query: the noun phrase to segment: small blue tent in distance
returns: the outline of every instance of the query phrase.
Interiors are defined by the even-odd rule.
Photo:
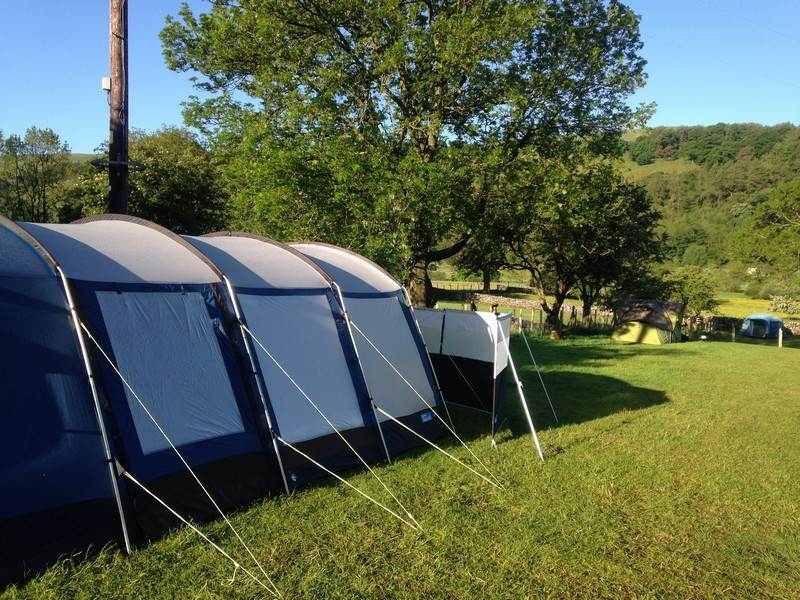
[[[780,331],[783,327],[783,321],[779,318],[773,315],[766,313],[756,313],[745,318],[739,331],[740,335],[753,338],[774,339],[778,337]]]

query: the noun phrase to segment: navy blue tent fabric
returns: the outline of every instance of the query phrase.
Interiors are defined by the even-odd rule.
[[[121,528],[101,436],[85,370],[63,290],[54,271],[27,241],[10,229],[0,224],[0,401],[3,415],[0,422],[0,583],[5,583],[51,562],[61,554],[101,547],[110,541],[121,539]]]
[[[745,318],[740,329],[740,334],[747,337],[770,339],[776,339],[780,331],[783,327],[783,321],[777,317],[768,313],[760,313],[750,315]]]
[[[263,445],[260,423],[226,324],[217,284],[170,285],[166,284],[121,284],[79,281],[73,282],[84,321],[145,406],[225,511],[280,490],[278,468]],[[217,512],[132,393],[101,354],[94,352],[109,405],[117,453],[123,466],[182,515],[202,519],[217,518]],[[177,523],[172,516],[136,487],[126,485],[137,526],[146,538],[156,537]]]

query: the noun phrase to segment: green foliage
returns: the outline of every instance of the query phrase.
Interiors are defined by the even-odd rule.
[[[627,149],[631,159],[640,165],[644,165],[653,163],[656,157],[656,145],[652,138],[648,136],[641,136],[633,142],[629,144]]]
[[[549,165],[534,177],[529,170],[527,180],[521,177],[508,209],[525,225],[505,239],[510,248],[509,267],[530,271],[533,284],[540,296],[542,305],[553,321],[567,295],[577,286],[587,311],[598,298],[602,290],[618,281],[633,270],[637,271],[656,257],[658,240],[655,234],[655,227],[659,217],[643,188],[626,182],[610,165],[599,163],[581,165]],[[544,298],[551,292],[555,298],[551,304]]]
[[[673,297],[681,300],[686,306],[686,314],[697,316],[707,312],[712,312],[720,305],[717,296],[717,285],[712,274],[708,271],[696,266],[677,267],[665,276],[665,281],[671,292]]]
[[[0,131],[0,211],[11,219],[44,222],[53,219],[62,203],[57,190],[67,175],[69,168],[69,148],[52,129],[30,127],[23,136],[12,135],[5,139]]]
[[[555,424],[522,341],[513,336],[512,349],[544,448],[546,463],[537,462],[519,402],[508,402],[509,424],[501,429],[497,451],[489,447],[489,422],[472,412],[453,410],[456,430],[508,487],[498,492],[432,449],[412,453],[390,465],[375,466],[378,474],[422,523],[424,534],[402,526],[352,491],[329,478],[293,494],[261,502],[230,516],[232,521],[286,598],[498,599],[546,597],[580,599],[613,598],[794,598],[800,589],[797,484],[800,479],[800,413],[796,402],[800,381],[797,350],[717,342],[628,347],[615,345],[601,338],[571,338],[552,344],[538,337],[530,341],[562,423]],[[185,527],[127,556],[113,547],[88,560],[69,559],[27,583],[1,592],[2,600],[77,598],[193,598],[237,600],[264,597],[259,589],[225,559]],[[200,525],[201,529],[249,568],[251,563],[223,522]],[[353,484],[383,500],[385,491],[364,471],[346,476]],[[447,437],[444,448],[466,461],[468,453]]]
[[[672,159],[685,158],[702,165],[717,165],[734,161],[745,150],[757,158],[764,156],[796,128],[789,124],[773,126],[765,126],[753,124],[720,124],[710,126],[677,127],[659,127],[651,129],[647,134],[639,136],[628,148],[631,158],[640,164],[649,164],[652,160],[642,162],[636,159],[643,153],[648,154],[652,148],[652,158]]]
[[[153,133],[133,132],[130,138],[129,158],[144,165],[144,171],[131,171],[129,182],[129,213],[155,222],[180,234],[200,234],[224,228],[226,223],[225,213],[227,197],[217,165],[210,153],[186,129],[164,128]],[[64,211],[64,215],[73,218],[107,211],[108,173],[85,165],[77,182],[66,191],[68,211]]]
[[[754,296],[767,297],[780,282],[788,282],[790,288],[800,285],[797,263],[791,252],[797,245],[792,233],[785,227],[779,231],[774,222],[775,216],[786,212],[786,206],[768,212],[781,201],[770,196],[775,193],[788,193],[791,200],[797,192],[775,192],[781,185],[796,179],[800,168],[800,128],[788,125],[769,127],[753,125],[720,125],[711,127],[658,128],[636,138],[664,144],[671,159],[657,158],[653,164],[642,167],[635,165],[632,153],[626,167],[632,179],[645,186],[662,216],[661,225],[666,236],[665,257],[671,264],[700,266],[717,269],[721,286],[729,290],[745,289]],[[762,274],[755,279],[747,273],[754,269]],[[688,162],[689,157],[698,162]]]
[[[618,1],[572,0],[537,2],[366,2],[338,0],[328,3],[276,0],[257,3],[232,1],[214,3],[209,12],[197,16],[185,5],[161,32],[168,67],[200,76],[197,85],[210,99],[191,98],[186,113],[187,122],[205,133],[228,165],[226,169],[235,203],[233,220],[275,237],[313,237],[349,246],[381,262],[404,279],[411,273],[425,281],[427,264],[456,255],[478,227],[506,177],[521,168],[518,157],[531,149],[537,156],[557,156],[571,152],[578,140],[600,154],[619,152],[618,134],[639,116],[624,100],[644,81],[637,16]]]
[[[785,276],[790,283],[800,287],[800,176],[776,187],[769,195],[765,201],[758,205],[753,214],[745,223],[743,230],[748,238],[738,246],[745,257],[767,268],[773,277]]]
[[[800,299],[787,296],[773,296],[770,301],[769,308],[770,311],[784,313],[792,315],[800,315]]]

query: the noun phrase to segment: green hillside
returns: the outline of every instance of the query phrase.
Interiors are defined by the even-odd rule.
[[[721,289],[762,297],[793,291],[798,284],[798,252],[790,250],[798,234],[796,230],[787,232],[781,221],[790,221],[785,215],[770,206],[782,203],[785,212],[800,185],[800,127],[788,124],[769,127],[752,124],[720,124],[711,126],[683,127],[661,127],[629,133],[625,140],[627,150],[621,167],[633,179],[646,187],[663,216],[662,225],[667,238],[665,260],[672,264],[708,267],[718,274]]]

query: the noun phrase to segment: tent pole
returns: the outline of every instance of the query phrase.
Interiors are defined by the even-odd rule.
[[[495,436],[496,436],[495,423],[497,417],[496,414],[496,401],[497,379],[496,365],[497,363],[497,341],[493,339],[493,376],[492,399],[491,424],[491,447],[496,449],[497,447]],[[498,330],[501,326],[499,320],[496,315],[496,323]]]
[[[171,507],[164,501],[126,470],[122,469],[122,474],[129,479],[189,528],[212,546],[216,550],[231,561],[237,569],[241,569],[246,574],[265,589],[272,595],[279,598],[283,596],[276,595],[278,591],[276,586],[274,591],[268,587],[251,572],[228,553],[215,543],[203,533],[194,525]]]
[[[371,409],[376,422],[380,437],[386,456],[388,463],[392,465],[392,460],[377,411],[376,406],[365,375],[353,333],[349,316],[340,287],[336,282],[332,281],[332,284],[336,291],[344,317],[348,332],[356,357],[365,387],[366,387]]]
[[[439,383],[429,352],[414,312],[409,293],[406,287],[402,285],[402,288],[407,306],[411,312],[418,334],[422,342],[431,372],[432,372],[438,393],[447,416],[450,426],[453,430],[455,429],[453,421]]]
[[[509,342],[500,326],[499,331],[502,337],[507,351],[509,363],[511,367],[513,376],[516,382],[518,394],[536,447],[540,459],[544,461],[543,453],[540,444],[524,394],[523,389],[523,385],[518,376],[513,359],[511,355]]]
[[[263,407],[266,420],[269,428],[271,441],[275,452],[285,490],[287,494],[291,494],[282,460],[277,443],[276,436],[267,405],[267,398],[262,386],[261,379],[258,374],[256,361],[249,341],[249,337],[244,330],[243,325],[243,317],[238,303],[238,299],[235,294],[229,279],[223,274],[223,279],[234,309],[235,316],[237,320],[249,360],[251,372],[256,382],[257,390]]]
[[[520,332],[532,361],[533,365],[535,369],[554,417],[557,424],[559,421],[548,391],[544,383],[541,373],[526,336],[523,330],[521,328]]]
[[[357,324],[353,323],[354,327],[373,349],[429,409],[432,415],[436,417],[444,426],[472,456],[495,480],[499,482],[488,467],[477,456],[466,444],[456,432],[435,409],[397,369],[391,362],[366,335]],[[396,419],[389,415],[379,407],[376,409],[395,421]],[[398,421],[401,426],[408,428],[406,425]]]
[[[132,550],[119,488],[109,441],[105,426],[97,388],[85,340],[69,284],[61,267],[56,265],[56,270],[61,280],[67,299],[71,316],[78,340],[84,365],[89,383],[101,436],[103,441],[104,451],[120,520],[126,552],[130,554]]]

